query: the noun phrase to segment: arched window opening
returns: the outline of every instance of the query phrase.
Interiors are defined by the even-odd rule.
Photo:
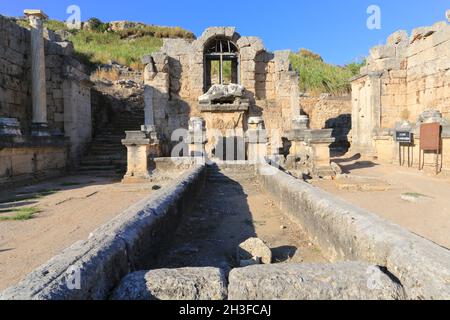
[[[232,41],[224,38],[220,38],[211,40],[205,47],[205,75],[204,92],[208,91],[211,86],[215,84],[239,84],[239,54],[238,49]]]

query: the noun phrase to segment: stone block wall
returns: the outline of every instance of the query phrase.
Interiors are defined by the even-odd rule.
[[[16,118],[20,121],[22,133],[29,133],[31,122],[31,56],[30,32],[13,21],[0,15],[0,117]],[[44,35],[46,37],[45,46],[47,101],[47,114],[49,127],[54,131],[64,133],[64,81],[79,81],[88,79],[86,67],[71,56],[73,50],[71,42],[62,41],[54,32],[46,31]]]
[[[25,144],[19,147],[2,147],[0,144],[0,186],[11,186],[20,185],[24,182],[29,183],[39,180],[44,177],[47,178],[60,175],[66,167],[68,154],[64,144],[56,144],[40,145]]]
[[[431,26],[417,28],[412,31],[410,35],[405,31],[398,31],[389,36],[385,45],[375,46],[370,52],[366,66],[361,69],[361,75],[352,80],[353,126],[353,144],[354,150],[373,154],[377,154],[375,139],[385,135],[392,135],[397,123],[406,120],[413,124],[418,123],[422,112],[429,110],[439,110],[445,119],[450,120],[450,25],[444,20]],[[393,153],[392,159],[396,158]]]
[[[347,150],[349,146],[349,137],[352,127],[351,115],[352,111],[351,96],[331,96],[328,94],[324,94],[320,96],[304,96],[300,97],[300,104],[302,111],[309,116],[310,124],[310,129],[333,129],[333,136],[337,141],[331,147],[340,148]]]

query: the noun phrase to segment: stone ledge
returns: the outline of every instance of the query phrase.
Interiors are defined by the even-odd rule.
[[[70,144],[69,138],[61,136],[42,137],[22,136],[2,136],[0,142],[0,148],[29,148],[52,147],[57,147],[61,148],[66,147]]]
[[[239,102],[231,103],[222,103],[218,104],[204,103],[199,103],[199,108],[200,112],[245,112],[249,110],[249,102],[247,101],[237,101]]]
[[[133,273],[125,277],[122,281],[120,285],[115,291],[112,300],[204,300],[224,300],[227,295],[227,285],[225,273],[221,269],[208,267],[202,268],[161,269],[149,271],[142,271]]]
[[[388,277],[379,267],[361,262],[343,262],[335,264],[284,264],[260,265],[232,270],[229,276],[228,300],[393,300],[399,300],[404,299],[403,288]]]
[[[359,260],[385,267],[400,280],[408,299],[450,299],[450,250],[446,249],[370,212],[349,204],[318,188],[311,186],[280,171],[273,175],[262,175],[267,170],[275,170],[268,165],[264,165],[259,168],[259,178],[263,187],[274,196],[280,208],[297,221],[313,240],[331,260]]]
[[[0,293],[0,300],[97,300],[107,299],[112,291],[120,282],[124,276],[136,270],[149,269],[152,262],[160,247],[160,242],[170,235],[169,231],[173,229],[182,213],[180,210],[189,208],[191,201],[203,187],[206,173],[205,166],[196,166],[164,188],[128,209],[123,213],[93,232],[87,240],[77,242],[34,271],[18,284]],[[71,267],[79,267],[81,283],[80,290],[70,290],[67,286],[67,277]]]

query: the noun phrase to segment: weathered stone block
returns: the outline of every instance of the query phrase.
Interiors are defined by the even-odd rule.
[[[354,300],[392,300],[401,299],[405,297],[402,287],[393,281],[377,267],[366,263],[358,262],[346,262],[335,264],[306,264],[302,265],[288,264],[262,265],[232,270],[229,277],[228,300]]]
[[[409,36],[406,30],[399,30],[390,35],[387,40],[387,45],[390,46],[403,46],[409,44]]]
[[[396,54],[395,47],[390,45],[384,45],[386,46],[381,45],[375,47],[370,50],[370,54],[372,58],[376,60],[379,59],[393,58]]]
[[[133,273],[124,278],[121,284],[115,291],[113,295],[113,299],[118,300],[223,300],[227,297],[226,279],[223,271],[215,268],[183,268],[181,269],[167,269],[153,270],[148,272],[144,271]]]

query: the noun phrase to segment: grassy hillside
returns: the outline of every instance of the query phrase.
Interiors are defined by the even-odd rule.
[[[135,27],[111,32],[110,23],[104,23],[97,19],[93,18],[88,21],[89,27],[82,30],[69,30],[63,22],[52,20],[45,21],[45,26],[52,31],[64,30],[69,32],[69,39],[73,42],[76,54],[86,63],[93,65],[98,64],[105,64],[112,60],[135,69],[142,69],[141,59],[143,55],[158,51],[162,44],[162,38],[179,38],[194,39],[195,37],[193,33],[179,27],[165,27],[149,25],[139,25]],[[313,94],[330,93],[334,95],[346,94],[350,92],[350,86],[349,79],[358,73],[363,63],[356,62],[343,66],[337,66],[324,62],[321,56],[302,48],[299,52],[292,54],[290,58],[293,68],[298,71],[300,76],[299,85],[301,91]],[[231,65],[224,65],[224,78],[227,80],[231,79]],[[219,69],[217,64],[212,64],[213,77],[218,78]],[[24,20],[19,20],[20,25],[27,26],[28,22]]]
[[[99,33],[81,30],[68,38],[73,42],[76,53],[83,61],[93,64],[104,64],[111,60],[117,61],[118,63],[132,67],[137,69],[141,69],[141,56],[157,51],[162,45],[162,39],[150,36],[145,36],[132,39],[122,39],[118,33]]]
[[[356,62],[343,66],[338,66],[326,63],[323,60],[319,55],[305,49],[302,49],[297,53],[292,54],[290,58],[294,70],[298,71],[300,76],[299,85],[301,91],[313,94],[330,93],[334,95],[340,95],[349,93],[351,90],[349,79],[358,74],[361,66],[363,66],[363,62]]]

